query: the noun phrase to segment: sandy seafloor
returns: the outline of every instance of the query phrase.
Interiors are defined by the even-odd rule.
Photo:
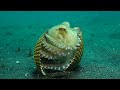
[[[42,78],[38,76],[40,75],[35,74],[35,65],[34,61],[32,57],[34,48],[34,46],[39,37],[46,31],[51,27],[63,22],[63,21],[67,21],[71,23],[71,27],[79,26],[80,27],[82,32],[83,32],[84,42],[84,53],[80,64],[78,65],[80,66],[75,72],[70,75],[67,79],[120,79],[120,12],[114,11],[75,11],[71,12],[63,11],[65,12],[59,11],[28,11],[30,12],[24,11],[0,11],[0,79],[40,79]]]

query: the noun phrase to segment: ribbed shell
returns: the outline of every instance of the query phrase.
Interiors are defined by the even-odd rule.
[[[44,59],[41,54],[41,53],[44,47],[45,48],[44,44],[43,43],[43,42],[45,39],[45,34],[41,36],[43,37],[40,37],[35,46],[34,53],[34,60],[38,70],[40,72],[44,75],[46,75],[47,72],[45,72],[46,67],[48,71],[49,69],[51,70],[54,68],[50,68],[49,64],[47,64],[47,65],[43,67],[42,64],[41,60]],[[71,60],[68,66],[68,67],[61,71],[75,70],[74,69],[80,62],[83,52],[83,48],[84,44],[83,43],[82,34],[80,34],[82,33],[78,34],[79,39],[80,37],[81,43],[80,41],[80,45],[81,46],[77,47],[76,53],[75,51],[74,55]],[[54,57],[58,58],[57,57],[57,56],[54,55]],[[48,57],[49,59],[49,56]]]

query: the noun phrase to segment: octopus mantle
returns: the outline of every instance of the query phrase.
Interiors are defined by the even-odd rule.
[[[75,68],[79,63],[81,59],[83,52],[83,45],[82,32],[81,32],[79,27],[70,28],[70,26],[69,22],[64,22],[60,24],[55,26],[50,29],[40,37],[35,46],[34,55],[34,60],[38,70],[40,72],[44,75],[46,75],[51,72],[62,72],[70,70],[74,70]]]

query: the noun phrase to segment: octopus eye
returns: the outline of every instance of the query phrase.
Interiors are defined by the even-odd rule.
[[[65,31],[67,29],[63,28],[59,28],[59,30],[61,30]]]

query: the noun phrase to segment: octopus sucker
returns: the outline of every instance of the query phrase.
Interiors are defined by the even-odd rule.
[[[48,31],[46,32],[40,37],[35,46],[34,53],[34,60],[38,71],[42,73],[44,75],[48,75],[49,77],[49,73],[53,73],[53,70],[55,73],[59,72],[64,73],[66,71],[73,71],[77,65],[79,65],[81,58],[83,54],[83,46],[84,46],[83,42],[82,33],[79,27],[77,27],[71,28],[69,22],[64,22],[62,23],[57,25],[52,27],[53,28],[48,29]]]
[[[48,41],[52,43],[52,45],[53,45],[59,48],[69,50],[73,50],[74,46],[69,46],[61,43],[57,43],[53,38],[52,40],[52,36],[51,38],[48,34],[45,34],[46,38],[48,38]],[[66,39],[64,39],[65,44],[66,43]],[[61,34],[60,36],[62,37]],[[61,41],[61,40],[60,39],[60,41]]]
[[[45,48],[50,52],[56,55],[62,56],[60,55],[66,56],[66,53],[70,51],[66,50],[66,51],[62,48],[55,47],[51,45],[48,43],[46,42],[48,41],[44,41],[43,46]]]

